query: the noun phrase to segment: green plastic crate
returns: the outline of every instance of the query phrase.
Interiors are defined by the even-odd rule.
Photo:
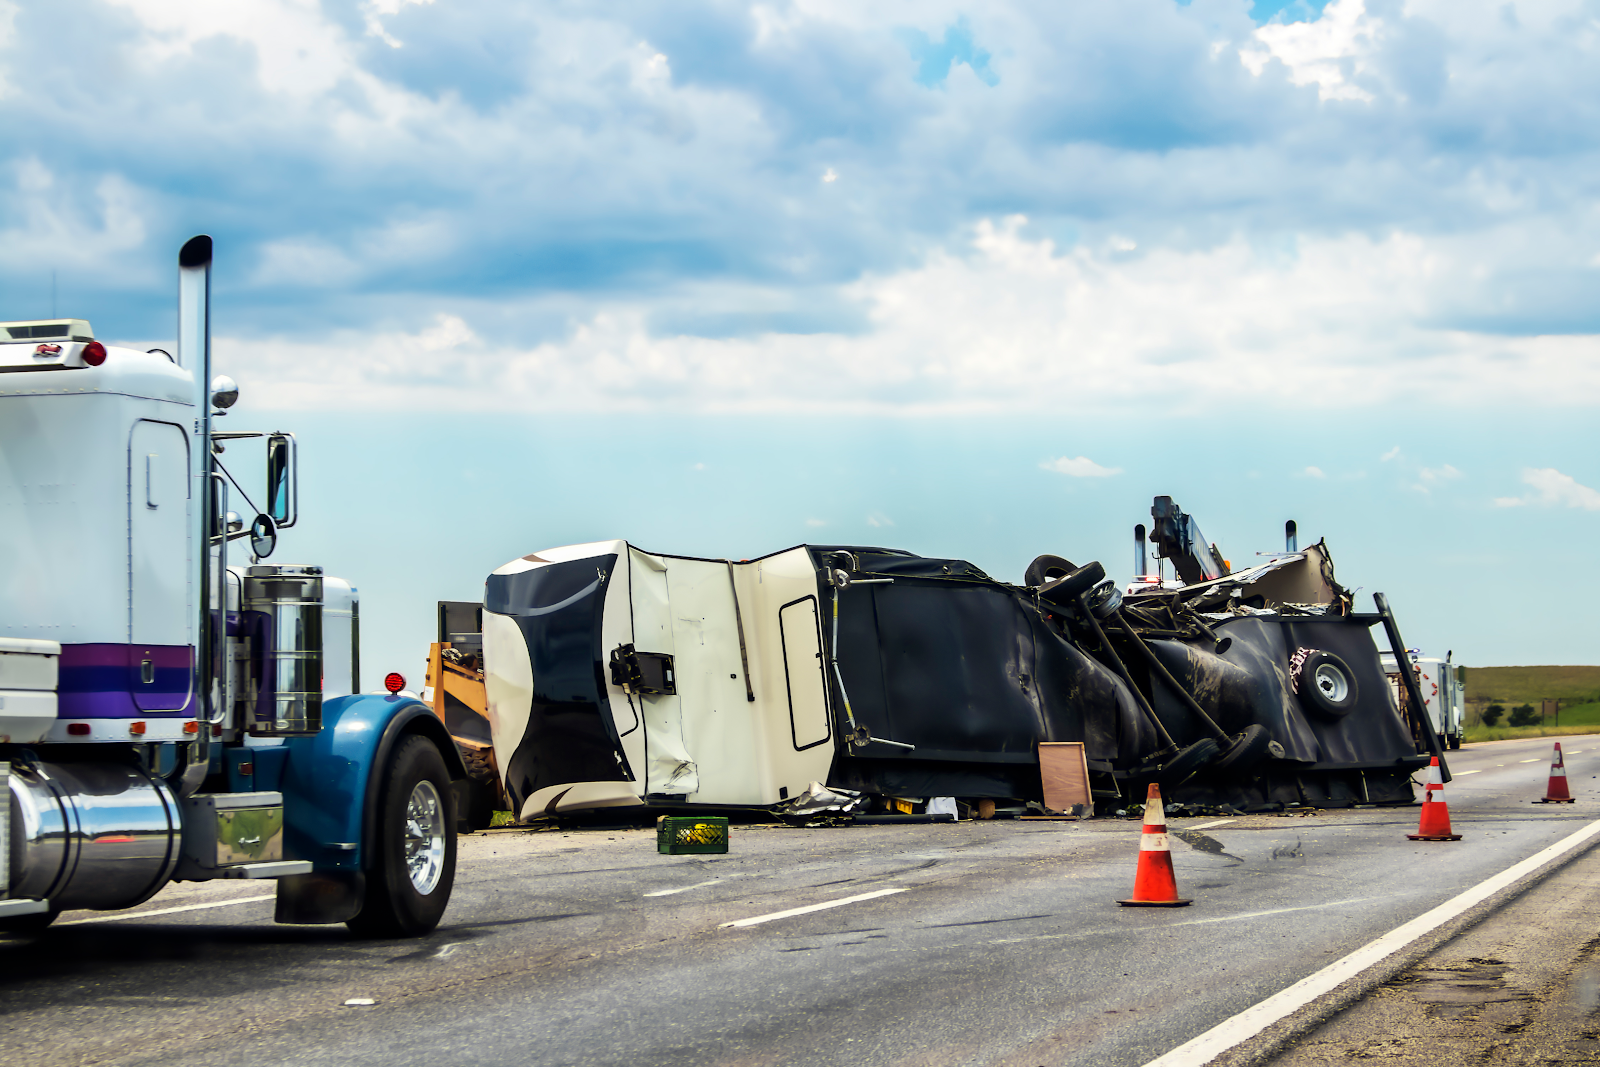
[[[729,832],[729,820],[725,817],[685,817],[663,816],[657,820],[658,853],[672,855],[695,854],[723,854],[728,852]]]

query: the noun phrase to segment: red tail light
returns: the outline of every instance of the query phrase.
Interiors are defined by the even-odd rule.
[[[89,366],[97,367],[103,364],[107,357],[107,351],[104,345],[98,341],[89,341],[82,350],[82,357],[85,364]]]
[[[405,688],[406,681],[403,675],[397,672],[391,672],[385,676],[384,683],[386,690],[392,694],[397,693]]]

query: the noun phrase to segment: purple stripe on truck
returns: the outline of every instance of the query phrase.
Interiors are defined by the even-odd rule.
[[[62,719],[152,717],[190,717],[189,701],[194,651],[191,646],[138,645],[99,643],[95,644],[63,644],[59,666],[58,717]],[[148,660],[150,681],[144,681]]]

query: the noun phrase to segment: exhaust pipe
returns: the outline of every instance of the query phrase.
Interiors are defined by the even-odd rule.
[[[192,588],[196,591],[195,652],[190,710],[202,727],[172,773],[179,796],[186,798],[198,790],[209,768],[210,721],[218,702],[212,688],[221,673],[218,666],[225,633],[219,616],[225,617],[225,602],[221,612],[213,613],[210,539],[215,505],[211,440],[209,297],[213,241],[208,235],[197,235],[184,244],[179,254],[178,363],[192,375],[195,418],[191,457],[191,497],[197,504],[191,520]]]

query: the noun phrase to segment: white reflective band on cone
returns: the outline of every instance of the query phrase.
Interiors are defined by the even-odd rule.
[[[1159,796],[1153,799],[1147,800],[1144,812],[1144,825],[1165,825],[1164,809],[1162,800]]]
[[[1164,833],[1142,833],[1140,851],[1170,851],[1168,835]]]
[[[1429,788],[1436,787],[1442,788],[1442,780],[1440,768],[1436,764],[1430,766],[1427,770],[1427,776],[1425,783]]]

